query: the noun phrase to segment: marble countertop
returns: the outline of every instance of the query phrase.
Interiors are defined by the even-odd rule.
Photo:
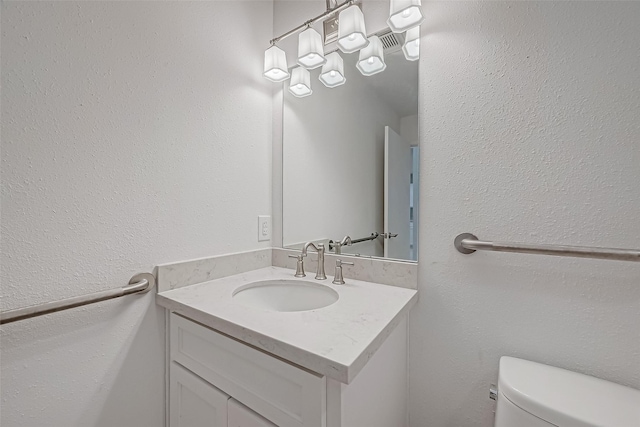
[[[155,297],[158,304],[174,312],[304,368],[345,383],[351,382],[366,363],[417,301],[417,290],[347,279],[345,285],[332,285],[332,276],[325,280],[314,280],[312,273],[305,278],[295,278],[291,269],[269,267],[160,293]],[[320,309],[296,312],[277,312],[244,306],[233,299],[232,294],[236,288],[254,282],[274,279],[297,280],[324,284],[339,293],[339,301]]]

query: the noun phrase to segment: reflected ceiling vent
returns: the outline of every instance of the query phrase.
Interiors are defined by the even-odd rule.
[[[404,43],[404,33],[394,33],[388,28],[375,34],[378,36],[382,44],[384,50],[384,54],[388,54],[396,52],[401,50]]]

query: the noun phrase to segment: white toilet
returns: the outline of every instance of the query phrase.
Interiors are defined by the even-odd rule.
[[[547,427],[552,426],[569,427],[640,427],[640,391],[614,383],[558,368],[511,357],[500,358],[498,394],[495,427]]]

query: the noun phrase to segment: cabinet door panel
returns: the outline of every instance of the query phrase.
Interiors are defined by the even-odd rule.
[[[170,427],[227,427],[227,402],[230,397],[213,386],[173,361],[170,367]]]
[[[280,427],[325,427],[326,399],[326,382],[324,377],[292,365],[238,341],[175,314],[170,316],[170,355],[171,359],[231,396]]]
[[[228,427],[277,427],[277,426],[240,403],[232,398],[228,402]]]

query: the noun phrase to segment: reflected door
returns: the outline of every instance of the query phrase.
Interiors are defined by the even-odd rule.
[[[410,193],[412,162],[411,144],[405,140],[389,126],[385,126],[385,153],[384,176],[384,233],[388,236],[384,240],[384,257],[400,259],[411,259],[410,248],[410,236],[411,232],[410,217]],[[396,237],[389,237],[396,234]]]

